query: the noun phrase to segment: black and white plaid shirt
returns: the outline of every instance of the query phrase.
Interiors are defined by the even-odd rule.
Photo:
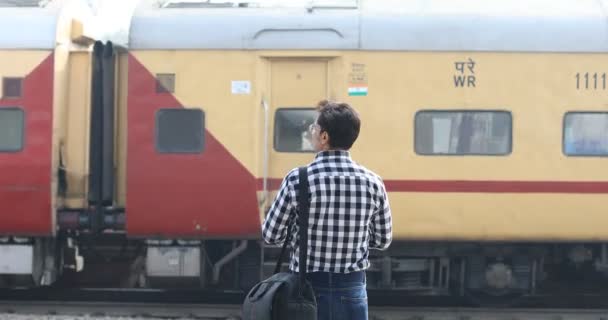
[[[389,204],[384,185],[380,177],[352,160],[349,152],[332,150],[318,153],[315,159],[308,167],[308,176],[310,188],[310,201],[308,243],[308,258],[307,272],[321,271],[339,273],[346,273],[368,269],[370,264],[368,258],[370,248],[382,250],[388,248],[392,240],[392,225]],[[280,245],[285,241],[288,225],[293,228],[291,246],[297,249],[291,255],[290,270],[298,271],[299,246],[297,234],[298,226],[297,200],[299,181],[297,167],[286,176],[262,226],[263,237],[266,242],[273,245]]]

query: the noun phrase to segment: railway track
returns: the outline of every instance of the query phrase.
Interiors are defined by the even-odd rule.
[[[243,293],[239,291],[216,291],[189,289],[119,289],[42,287],[33,289],[0,289],[0,320],[16,318],[9,315],[83,315],[105,317],[119,317],[201,319],[239,319],[240,305],[243,299]],[[371,320],[431,320],[435,319],[450,320],[472,320],[476,319],[501,320],[548,319],[552,320],[581,319],[608,320],[608,295],[532,296],[511,302],[506,308],[504,304],[496,304],[491,308],[476,307],[468,300],[437,296],[412,296],[391,292],[368,290]],[[1,316],[8,313],[8,317]]]
[[[65,301],[59,302],[37,301],[0,301],[0,314],[50,316],[63,316],[84,317],[91,318],[95,317],[112,318],[131,318],[192,319],[216,319],[235,320],[240,319],[240,310],[238,305],[186,304],[140,303],[94,302],[75,302]]]
[[[50,287],[40,287],[38,288],[22,288],[0,289],[0,301],[26,302],[30,301],[51,302],[69,301],[74,302],[143,303],[186,304],[201,305],[239,305],[243,300],[245,294],[241,291],[229,291],[190,289],[146,289],[94,288]],[[440,296],[428,295],[414,295],[401,292],[374,290],[368,290],[369,305],[379,307],[421,307],[444,308],[488,307],[538,309],[568,308],[573,309],[608,309],[608,294],[593,294],[543,295],[526,296],[507,300],[496,297],[487,297],[481,300],[468,297]]]
[[[69,316],[71,320],[78,316],[85,319],[104,318],[131,318],[144,319],[148,318],[163,319],[240,320],[240,305],[181,304],[137,303],[79,302],[0,301],[0,319],[6,314],[16,319],[20,316],[26,316],[30,319],[44,319],[49,316],[55,319],[61,316]],[[608,309],[522,309],[460,308],[370,307],[370,320],[531,320],[608,320]]]

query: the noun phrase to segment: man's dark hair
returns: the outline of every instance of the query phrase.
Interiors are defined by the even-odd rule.
[[[329,144],[331,148],[342,149],[346,150],[350,149],[358,137],[360,130],[360,120],[356,111],[348,104],[323,100],[318,103],[317,108],[319,112],[317,123],[320,127],[320,132],[324,131],[328,133],[329,137]]]

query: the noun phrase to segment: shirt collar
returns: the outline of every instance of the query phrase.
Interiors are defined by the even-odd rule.
[[[349,159],[350,161],[350,152],[345,150],[329,150],[325,151],[322,151],[317,153],[315,157],[315,160],[328,159]]]

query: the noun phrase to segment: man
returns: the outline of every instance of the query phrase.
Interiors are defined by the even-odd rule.
[[[368,312],[365,271],[370,265],[368,258],[370,248],[383,250],[388,248],[392,240],[392,225],[389,204],[384,185],[380,177],[352,160],[348,151],[358,137],[360,129],[360,120],[355,110],[346,103],[322,101],[318,104],[318,117],[310,127],[314,149],[318,152],[314,160],[308,167],[310,201],[307,259],[307,277],[314,289],[318,305],[318,319],[349,320],[367,319]],[[264,240],[269,244],[280,245],[285,241],[288,226],[293,228],[292,247],[297,248],[291,257],[290,270],[297,273],[299,252],[297,216],[298,172],[297,167],[286,176],[262,226]]]

